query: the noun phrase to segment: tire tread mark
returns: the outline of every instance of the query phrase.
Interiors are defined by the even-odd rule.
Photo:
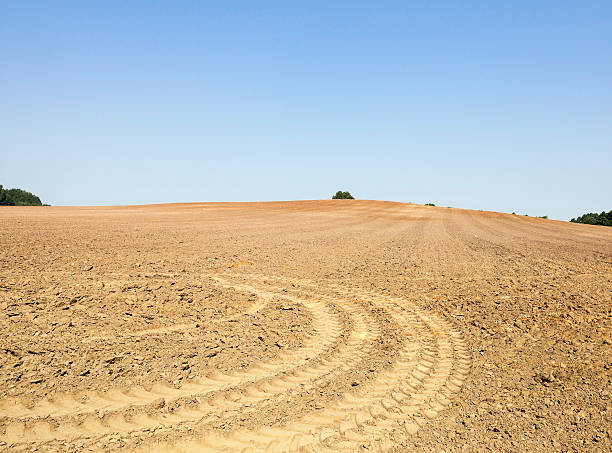
[[[274,439],[270,441],[268,428],[251,431],[234,432],[229,437],[206,441],[210,445],[221,448],[228,442],[235,446],[246,439],[248,444],[241,444],[245,448],[267,452],[294,451],[296,445],[310,448],[314,451],[354,451],[365,443],[374,446],[376,450],[386,451],[393,447],[385,436],[393,430],[400,428],[409,435],[413,434],[450,403],[450,399],[458,390],[469,370],[469,356],[460,334],[452,330],[450,324],[441,318],[412,308],[416,314],[407,312],[401,301],[388,301],[392,312],[405,328],[412,330],[418,329],[431,340],[433,346],[426,347],[418,354],[415,345],[408,343],[401,351],[393,369],[382,372],[365,391],[348,393],[339,401],[330,405],[317,415],[308,415],[299,422],[274,430]]]
[[[144,428],[152,428],[184,421],[200,420],[222,410],[238,410],[245,404],[252,405],[266,399],[271,399],[275,396],[328,373],[340,367],[348,361],[356,357],[365,355],[372,348],[372,342],[379,334],[375,325],[367,321],[364,310],[356,306],[345,306],[346,311],[350,312],[355,321],[356,327],[351,333],[348,343],[335,352],[330,359],[304,369],[298,368],[286,373],[282,378],[266,376],[263,383],[256,383],[252,382],[247,385],[244,397],[235,400],[231,398],[229,392],[217,392],[206,401],[195,408],[181,408],[174,411],[172,417],[164,416],[141,416],[136,420],[131,420],[122,414],[113,414],[104,418],[104,423],[100,422],[96,423],[95,433],[99,435],[110,432],[129,432]],[[69,422],[55,430],[55,437],[50,435],[51,427],[45,431],[44,441],[54,438],[68,438],[73,440],[92,432],[91,422],[80,426]],[[318,348],[311,348],[315,357],[328,345],[324,342],[318,342]],[[43,440],[37,432],[29,429],[28,436],[32,439]],[[226,383],[226,376],[211,376],[212,379],[222,383]],[[334,317],[327,311],[328,321]],[[24,437],[23,428],[19,436]]]

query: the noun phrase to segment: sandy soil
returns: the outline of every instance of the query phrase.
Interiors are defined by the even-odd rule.
[[[0,451],[267,451],[610,451],[612,447],[612,229],[511,215],[387,202],[332,200],[308,202],[188,204],[94,208],[0,208]]]

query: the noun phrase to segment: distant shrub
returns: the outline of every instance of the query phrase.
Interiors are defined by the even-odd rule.
[[[545,216],[540,216],[537,218],[548,219],[547,215],[543,215]]]
[[[612,210],[608,212],[603,211],[599,214],[595,213],[588,213],[583,215],[576,218],[572,218],[569,222],[595,225],[612,226]]]
[[[354,197],[347,191],[338,191],[334,196],[333,194],[332,199],[354,199]]]
[[[425,206],[437,206],[433,203],[426,203]]]
[[[29,192],[16,188],[4,190],[2,185],[0,185],[0,205],[17,206],[42,206],[42,203],[39,197]]]

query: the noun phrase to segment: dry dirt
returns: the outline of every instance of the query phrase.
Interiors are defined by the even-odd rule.
[[[190,204],[98,208],[8,207],[0,210],[0,451],[123,451],[128,452],[279,451],[610,451],[612,447],[612,229],[511,215],[386,202],[332,200],[307,202]]]

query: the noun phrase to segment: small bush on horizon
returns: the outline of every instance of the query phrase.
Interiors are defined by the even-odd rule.
[[[334,196],[333,194],[332,199],[354,199],[354,197],[347,191],[338,191]]]
[[[425,206],[437,206],[433,203],[426,203]]]

